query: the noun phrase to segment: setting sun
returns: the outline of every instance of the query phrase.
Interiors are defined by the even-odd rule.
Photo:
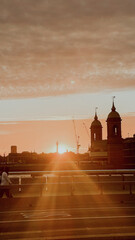
[[[58,153],[61,154],[67,151],[67,147],[65,145],[61,144],[58,146]]]

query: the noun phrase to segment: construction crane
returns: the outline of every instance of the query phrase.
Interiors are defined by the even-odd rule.
[[[83,124],[87,133],[87,134],[90,139],[90,135],[85,123],[84,121]]]
[[[76,142],[76,147],[77,155],[79,153],[79,149],[81,145],[80,146],[79,139],[81,137],[77,136],[76,130],[75,121],[73,120],[74,129]]]
[[[88,148],[88,152],[90,149],[90,134],[86,126],[85,122],[83,122],[83,124],[84,126],[89,139]]]

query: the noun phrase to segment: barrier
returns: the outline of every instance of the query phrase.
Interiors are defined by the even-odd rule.
[[[65,194],[76,195],[74,194],[86,195],[86,194],[90,195],[96,192],[96,194],[109,194],[109,192],[116,194],[119,192],[128,194],[132,195],[135,191],[135,170],[128,170],[121,169],[117,170],[73,170],[51,171],[40,171],[10,172],[9,177],[11,178],[13,183],[11,186],[12,190],[17,194],[22,194],[26,191],[31,194],[37,194],[40,196],[50,194],[59,194]],[[0,189],[4,187],[0,186]],[[124,179],[127,178],[128,180]]]

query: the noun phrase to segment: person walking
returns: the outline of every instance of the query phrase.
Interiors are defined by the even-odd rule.
[[[0,198],[2,198],[4,194],[5,193],[8,198],[12,198],[13,197],[10,191],[10,186],[12,183],[9,177],[8,176],[8,167],[5,167],[3,173],[2,171],[1,180],[1,185],[0,194]]]

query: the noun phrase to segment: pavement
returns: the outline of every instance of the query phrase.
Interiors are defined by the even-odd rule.
[[[110,195],[104,195],[88,195],[83,196],[79,195],[71,196],[57,196],[35,197],[18,197],[10,199],[4,198],[0,199],[0,239],[23,240],[38,240],[42,239],[49,240],[68,239],[66,240],[75,239],[88,239],[95,240],[99,239],[110,240],[131,240],[135,239],[135,195],[124,194]]]
[[[0,211],[8,210],[12,209],[13,210],[19,210],[23,209],[23,210],[36,207],[38,206],[39,209],[50,208],[53,206],[57,208],[69,206],[83,206],[87,203],[88,205],[113,204],[125,204],[123,203],[135,204],[135,196],[133,193],[132,195],[126,194],[117,194],[103,195],[99,194],[101,195],[85,195],[65,196],[56,196],[36,197],[17,197],[9,199],[5,197],[4,198],[0,198]]]

